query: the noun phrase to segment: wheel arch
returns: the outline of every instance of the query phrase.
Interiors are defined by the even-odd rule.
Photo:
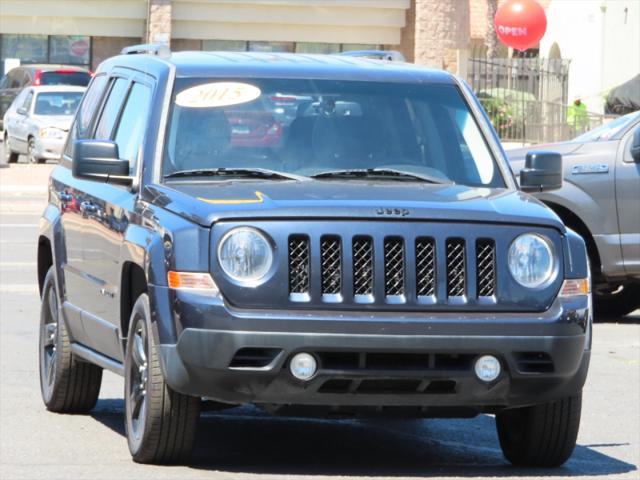
[[[40,235],[38,239],[37,256],[37,271],[39,292],[41,296],[42,294],[45,278],[48,271],[53,265],[54,257],[51,242],[45,235]]]
[[[128,338],[129,323],[134,304],[140,295],[148,291],[148,287],[147,276],[143,268],[138,264],[132,261],[127,261],[123,264],[121,273],[120,318],[120,334],[123,339]]]
[[[597,273],[601,274],[601,264],[600,255],[595,241],[591,232],[584,221],[576,214],[566,207],[552,201],[543,201],[550,208],[562,219],[563,223],[575,231],[582,236],[586,244],[588,254],[593,266],[597,269]]]

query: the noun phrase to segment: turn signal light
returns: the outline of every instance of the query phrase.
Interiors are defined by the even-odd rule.
[[[584,295],[587,295],[591,292],[589,278],[583,278],[581,279],[565,279],[563,283],[562,287],[560,291],[560,296],[565,297]]]
[[[191,272],[183,272],[169,271],[167,276],[168,286],[173,289],[207,290],[218,293],[218,288],[209,273]]]

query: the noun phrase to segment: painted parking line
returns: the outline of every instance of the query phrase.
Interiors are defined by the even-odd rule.
[[[13,293],[17,294],[22,293],[38,293],[38,286],[34,284],[0,284],[0,293]]]
[[[38,227],[38,223],[0,223],[0,228],[33,228]]]

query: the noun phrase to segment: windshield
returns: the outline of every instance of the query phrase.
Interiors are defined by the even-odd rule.
[[[477,186],[504,187],[504,181],[477,124],[457,87],[450,85],[428,85],[350,81],[282,79],[244,79],[240,81],[216,79],[177,79],[164,156],[163,172],[165,176],[179,171],[218,168],[260,168],[306,176],[332,171],[354,169],[391,169],[455,183]],[[348,177],[356,181],[361,177]]]
[[[634,112],[610,121],[598,127],[575,138],[573,141],[578,142],[606,141],[612,139],[620,132],[624,130],[632,123],[640,118],[640,112]]]
[[[83,94],[83,92],[42,92],[37,95],[36,101],[34,109],[34,114],[39,115],[58,115],[67,116],[74,115]]]

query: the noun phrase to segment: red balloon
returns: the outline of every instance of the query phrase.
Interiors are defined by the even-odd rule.
[[[535,46],[545,34],[547,24],[546,15],[544,10],[535,0],[507,0],[499,6],[494,19],[494,25],[497,36],[506,45],[522,51]]]

